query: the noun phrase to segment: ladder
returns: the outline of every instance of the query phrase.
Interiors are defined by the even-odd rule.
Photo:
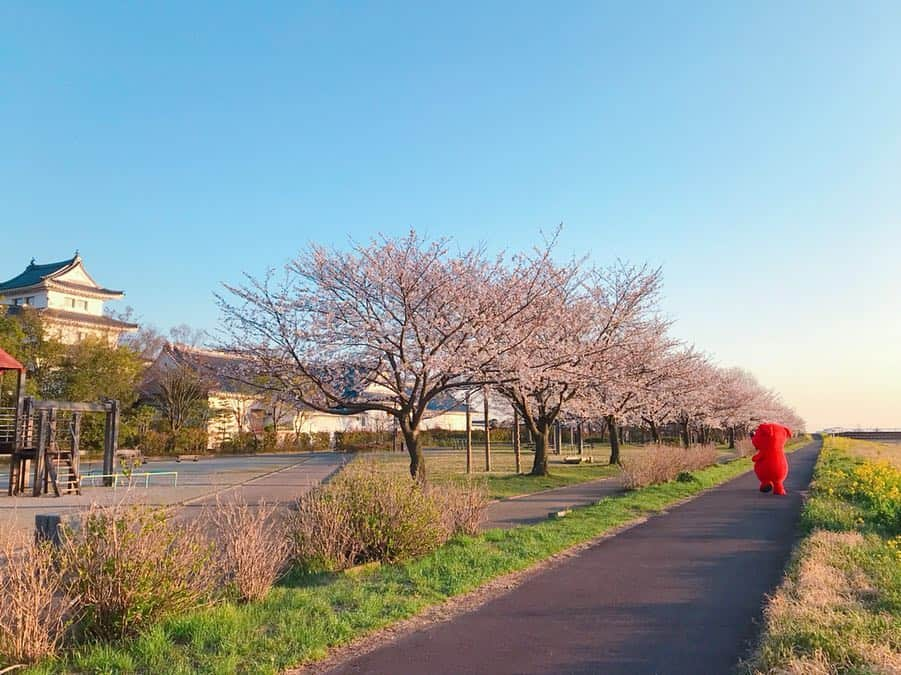
[[[45,457],[46,465],[45,488],[52,486],[55,495],[60,496],[64,494],[81,494],[78,454],[80,435],[80,414],[74,414],[69,425],[71,443],[64,447],[60,447],[56,437],[56,431],[57,417],[55,409],[50,409],[49,414],[49,441],[46,445],[46,453]]]
[[[60,451],[54,450],[47,453],[47,470],[49,481],[56,496],[64,494],[81,494],[80,478],[77,466],[77,459],[70,449]]]
[[[57,438],[57,410],[53,408],[48,411],[41,411],[39,419],[36,476],[37,480],[43,482],[43,491],[46,495],[51,487],[57,498],[63,494],[81,494],[78,454],[80,431],[80,415],[74,414],[69,426],[71,442],[61,447]],[[36,496],[40,488],[36,484]]]

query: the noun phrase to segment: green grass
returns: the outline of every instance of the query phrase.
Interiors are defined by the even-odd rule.
[[[401,564],[380,567],[353,575],[344,574],[305,576],[296,574],[288,578],[263,601],[242,605],[228,603],[162,621],[135,640],[115,645],[84,645],[60,659],[30,670],[36,673],[70,672],[275,673],[293,665],[322,658],[331,648],[479,586],[496,577],[528,567],[574,545],[585,542],[623,524],[654,513],[751,469],[750,460],[743,459],[694,472],[695,481],[666,483],[600,501],[597,505],[575,510],[563,519],[507,530],[493,530],[474,537],[457,537],[430,555]]]
[[[563,458],[576,452],[565,446],[562,454],[549,456],[549,476],[532,476],[528,474],[532,467],[534,452],[525,448],[521,455],[521,474],[515,472],[515,458],[511,444],[492,444],[492,472],[485,472],[484,449],[478,446],[473,447],[473,472],[466,475],[465,451],[445,448],[427,450],[425,454],[427,475],[430,481],[437,483],[471,481],[483,485],[490,498],[497,499],[526,494],[618,475],[621,467],[608,464],[609,445],[597,445],[585,448],[584,454],[593,458],[593,462],[575,465],[565,464]],[[405,474],[409,469],[409,458],[405,452],[373,452],[362,455],[368,459],[374,459],[394,471]],[[630,444],[622,446],[621,455],[626,456],[643,451],[643,446]]]
[[[806,534],[793,555],[784,582],[767,607],[765,628],[754,657],[742,667],[745,672],[828,673],[885,673],[901,671],[901,469],[901,447],[828,437],[816,468],[810,496],[803,511],[802,524]]]

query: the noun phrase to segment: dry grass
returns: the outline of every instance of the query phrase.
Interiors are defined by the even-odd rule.
[[[115,639],[136,634],[162,616],[188,610],[208,602],[216,587],[216,576],[210,549],[198,526],[176,524],[173,514],[141,506],[118,505],[107,508],[94,506],[82,517],[80,526],[64,530],[58,553],[59,562],[67,592],[75,598],[81,619],[80,627],[87,635],[104,639]]]
[[[46,543],[36,543],[33,539],[4,526],[0,526],[0,665],[12,666],[32,663],[55,654],[70,622],[72,602],[62,593],[62,580],[55,565],[51,546]]]
[[[275,506],[263,503],[252,505],[240,500],[225,503],[219,502],[212,517],[216,538],[219,568],[226,585],[233,589],[241,601],[258,600],[265,596],[274,584],[286,571],[290,554],[290,542],[285,533],[284,522],[277,512]]]
[[[677,478],[681,474],[704,468],[717,462],[719,451],[715,445],[695,445],[688,448],[669,445],[647,445],[644,452],[635,453],[623,459],[622,466],[623,479],[625,488],[631,490],[667,482]]]
[[[472,535],[478,534],[488,500],[483,486],[473,482],[458,486],[430,486],[428,493],[429,497],[435,502],[444,520],[446,530],[450,533],[460,533]]]
[[[735,454],[739,457],[749,457],[755,454],[756,450],[753,445],[750,439],[746,438],[736,439],[736,444]]]
[[[829,441],[830,446],[835,449],[872,462],[886,461],[901,469],[901,443],[883,443],[840,437],[831,437]]]
[[[869,555],[867,538],[858,533],[817,531],[804,541],[797,552],[793,571],[769,602],[765,612],[766,636],[754,661],[746,665],[746,672],[761,674],[834,675],[849,672],[892,674],[901,673],[901,635],[897,634],[898,616],[880,608],[882,599],[873,580],[855,561],[862,555]]]

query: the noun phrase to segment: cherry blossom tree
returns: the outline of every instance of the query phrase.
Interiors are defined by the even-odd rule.
[[[620,464],[620,428],[623,423],[635,423],[641,421],[641,411],[649,406],[655,395],[655,389],[670,376],[668,355],[675,343],[667,334],[668,323],[653,317],[633,324],[629,339],[620,344],[613,354],[612,365],[607,377],[588,388],[582,400],[583,413],[590,417],[603,418],[610,433],[610,464]]]
[[[497,324],[492,332],[494,358],[486,375],[494,377],[494,389],[507,399],[519,414],[535,440],[535,456],[531,474],[546,475],[550,432],[555,422],[565,411],[577,412],[590,386],[616,378],[622,356],[637,348],[642,323],[654,307],[660,285],[660,270],[618,264],[607,269],[584,270],[577,260],[562,264],[553,263],[547,255],[521,256],[515,270],[494,290],[522,307],[515,323]],[[525,293],[532,293],[531,302],[525,302]]]
[[[314,245],[287,264],[278,276],[272,269],[261,279],[248,277],[243,285],[227,285],[230,297],[218,299],[228,340],[225,349],[242,357],[238,362],[250,364],[254,373],[243,374],[249,379],[261,377],[296,402],[322,412],[351,415],[373,410],[396,419],[410,457],[410,474],[423,482],[427,476],[419,438],[421,423],[429,414],[429,403],[445,393],[477,384],[496,342],[489,329],[515,320],[522,308],[531,302],[535,289],[502,301],[486,290],[505,278],[502,258],[488,259],[479,248],[451,254],[448,240],[428,241],[411,231],[407,236],[394,239],[384,237],[346,251]]]

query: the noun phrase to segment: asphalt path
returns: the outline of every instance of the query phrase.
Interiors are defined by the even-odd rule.
[[[489,602],[474,611],[408,635],[334,669],[336,673],[460,675],[464,673],[519,674],[580,673],[605,674],[730,674],[756,637],[765,597],[780,581],[796,537],[803,491],[808,487],[820,445],[816,441],[789,455],[790,472],[784,497],[759,493],[756,477],[750,472],[648,521],[593,546],[578,555],[531,578],[507,594]]]
[[[499,500],[488,505],[482,525],[483,530],[499,528],[504,529],[540,522],[547,519],[549,513],[593,504],[603,498],[624,492],[622,478],[612,477],[548,490],[536,493]]]

